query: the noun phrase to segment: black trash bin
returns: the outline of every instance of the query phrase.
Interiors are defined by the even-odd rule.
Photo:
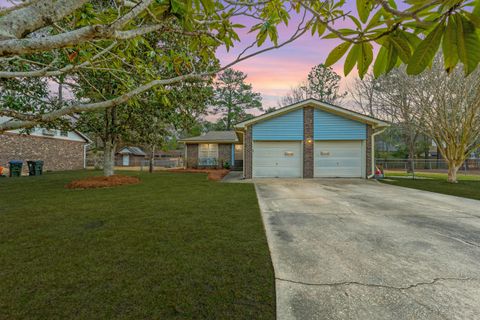
[[[9,176],[12,177],[20,177],[21,175],[23,165],[23,161],[21,160],[11,160],[13,161],[9,161]]]
[[[36,160],[38,161],[27,161],[28,166],[29,170],[29,176],[37,176],[42,175],[43,171],[43,164],[44,162],[40,160]]]

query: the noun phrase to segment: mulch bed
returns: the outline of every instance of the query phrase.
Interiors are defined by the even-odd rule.
[[[73,181],[66,185],[65,188],[70,189],[81,189],[104,188],[125,185],[136,184],[140,183],[140,179],[138,177],[121,175],[113,175],[108,177],[100,176],[90,177],[83,179]]]
[[[190,173],[207,173],[208,175],[207,177],[209,180],[216,181],[222,180],[230,171],[231,170],[223,169],[171,169],[173,170],[168,170],[168,172]]]

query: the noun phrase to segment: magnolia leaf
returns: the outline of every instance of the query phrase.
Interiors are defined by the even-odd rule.
[[[391,36],[389,40],[392,45],[397,49],[399,57],[404,63],[408,63],[411,57],[411,51],[410,46],[408,42],[402,38],[394,36]]]
[[[356,2],[357,10],[360,20],[364,23],[366,23],[368,19],[371,10],[370,1],[368,0],[357,0]]]
[[[409,61],[407,69],[407,73],[412,75],[416,75],[420,73],[426,69],[430,64],[438,50],[442,39],[443,33],[445,28],[444,21],[443,21],[437,25],[417,47],[414,52]]]
[[[361,53],[361,49],[362,45],[360,44],[354,44],[352,48],[350,50],[348,54],[344,63],[344,73],[346,77],[351,71],[357,62],[358,58]]]
[[[480,61],[480,40],[475,28],[474,24],[462,15],[460,14],[456,14],[455,17],[457,29],[457,47],[458,55],[460,60],[464,65],[464,70],[467,75],[474,71]]]
[[[373,48],[372,44],[368,42],[365,42],[361,44],[361,53],[358,57],[358,62],[357,66],[359,75],[362,80],[364,76],[368,71],[368,69],[371,64],[373,60]]]
[[[459,59],[457,48],[457,27],[456,22],[454,16],[450,16],[445,32],[442,43],[442,49],[444,57],[444,63],[447,73],[450,73],[457,64]]]
[[[398,53],[394,46],[389,43],[387,48],[387,52],[386,65],[385,73],[389,73],[392,69],[396,67],[399,61],[398,57]]]
[[[377,78],[382,75],[386,71],[388,53],[387,49],[383,46],[382,46],[379,51],[373,67],[373,73],[375,78]]]
[[[344,42],[332,50],[326,60],[325,65],[328,67],[332,65],[345,55],[346,51],[350,48],[351,44],[350,42]]]

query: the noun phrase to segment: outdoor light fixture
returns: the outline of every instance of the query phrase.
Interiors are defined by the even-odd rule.
[[[313,140],[312,138],[307,138],[306,140],[307,144],[312,144]]]

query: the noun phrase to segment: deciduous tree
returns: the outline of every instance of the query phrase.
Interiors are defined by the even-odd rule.
[[[415,114],[423,118],[421,129],[434,140],[438,148],[448,165],[448,182],[457,183],[457,172],[468,157],[480,147],[480,71],[478,70],[466,77],[461,65],[455,68],[447,76],[442,67],[442,59],[438,57],[431,68],[420,75],[416,86],[412,88],[412,95],[416,100],[420,114]]]
[[[66,115],[115,107],[156,87],[166,86],[189,79],[205,79],[238,63],[269,50],[277,49],[296,40],[307,32],[324,39],[338,38],[342,41],[327,58],[326,65],[330,66],[345,56],[344,73],[348,74],[356,66],[360,76],[364,77],[372,63],[375,76],[388,72],[400,63],[406,64],[408,74],[419,74],[430,64],[436,52],[441,49],[445,56],[444,68],[449,72],[461,61],[467,74],[473,72],[480,60],[479,20],[480,0],[445,0],[409,1],[406,9],[398,9],[395,1],[380,0],[358,1],[356,13],[351,14],[343,0],[267,0],[263,1],[245,0],[72,0],[27,0],[17,2],[12,6],[0,9],[0,78],[23,80],[34,77],[46,79],[62,75],[67,79],[81,70],[98,69],[99,64],[110,61],[110,71],[118,74],[128,70],[125,57],[111,50],[121,45],[134,43],[152,34],[173,36],[184,35],[192,38],[191,50],[201,52],[200,57],[211,57],[219,46],[229,48],[241,42],[244,49],[230,62],[223,66],[201,71],[194,69],[188,56],[179,53],[172,59],[163,59],[171,53],[159,43],[147,54],[158,58],[160,65],[148,73],[148,77],[137,79],[135,84],[111,98],[96,102],[74,101],[63,106],[49,108],[46,112],[31,105],[21,107],[1,104],[0,115],[8,115],[13,120],[0,125],[0,131],[30,127],[54,121]],[[253,42],[246,44],[236,31],[244,26],[237,23],[238,17],[250,18],[249,31],[256,36]],[[278,28],[294,21],[298,22],[288,36],[279,35]],[[349,19],[354,28],[337,28],[335,22],[340,19]],[[375,60],[372,42],[378,43],[381,47]],[[177,74],[165,76],[164,69],[175,70]],[[135,55],[138,60],[145,59],[145,52]],[[13,63],[19,68],[14,70],[8,67]]]

